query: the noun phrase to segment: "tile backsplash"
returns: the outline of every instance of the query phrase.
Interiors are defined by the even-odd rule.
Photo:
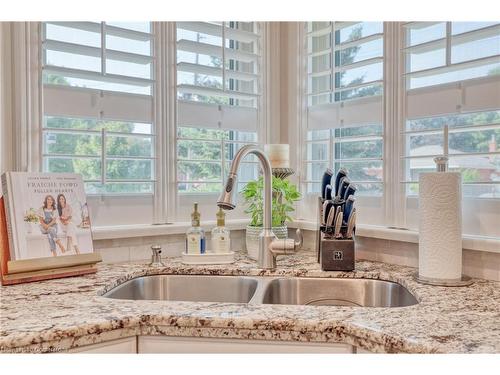
[[[130,261],[150,260],[152,254],[150,245],[157,244],[162,247],[162,257],[169,257],[180,256],[185,248],[185,234],[176,234],[174,235],[152,236],[142,237],[124,238],[105,240],[94,240],[94,249],[101,254],[104,263],[114,263]],[[231,247],[238,251],[245,249],[245,230],[231,230]],[[208,249],[210,249],[210,232],[206,236]]]
[[[185,247],[185,235],[181,234],[100,240],[94,240],[95,250],[101,254],[104,263],[115,263],[131,261],[150,260],[151,256],[151,245],[158,244],[162,246],[162,257],[180,256]],[[356,241],[356,258],[361,259],[418,267],[418,244],[407,242],[387,240],[357,236]],[[500,253],[494,253],[463,249],[463,273],[472,277],[500,281]],[[245,249],[245,230],[231,230],[231,247],[237,251]],[[303,230],[304,242],[304,249],[314,249],[316,241],[316,231]],[[295,230],[289,229],[289,237],[295,238]],[[207,233],[207,244],[210,249],[210,233]]]

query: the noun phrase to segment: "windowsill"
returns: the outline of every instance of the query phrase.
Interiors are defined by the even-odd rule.
[[[178,222],[170,224],[164,224],[154,225],[148,224],[109,226],[97,227],[93,228],[93,240],[100,240],[168,235],[175,235],[184,234],[191,225],[189,222]],[[416,231],[384,227],[372,225],[358,225],[356,234],[361,237],[365,237],[413,243],[418,243],[418,232]],[[495,238],[463,235],[463,247],[466,249],[496,253],[500,253],[500,240]],[[288,228],[298,228],[312,231],[316,230],[316,223],[312,221],[297,220],[288,224]],[[244,230],[250,221],[248,219],[229,220],[226,225],[231,230]],[[210,231],[216,224],[215,220],[202,223],[202,228],[206,231]]]
[[[164,224],[142,224],[130,225],[104,226],[94,227],[92,230],[93,236],[93,240],[101,240],[139,237],[184,234],[191,226],[191,222],[174,222],[176,223]],[[240,230],[245,229],[249,222],[249,219],[238,219],[236,220],[231,220],[226,223],[226,227],[231,230]],[[209,231],[216,225],[216,221],[207,221],[202,223],[202,227],[205,231]]]
[[[398,229],[372,225],[361,224],[356,227],[356,236],[365,237],[413,243],[418,243],[418,232],[413,230]],[[500,239],[489,237],[474,236],[468,235],[463,235],[463,248],[471,250],[483,251],[487,252],[500,253]],[[316,230],[317,225],[315,222],[302,220],[297,220],[288,226],[294,228],[298,228],[306,230]]]

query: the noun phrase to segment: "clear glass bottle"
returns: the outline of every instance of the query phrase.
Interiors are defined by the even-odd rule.
[[[225,226],[225,214],[221,207],[216,215],[217,219],[217,226],[212,230],[211,235],[212,253],[230,253],[230,231]]]
[[[198,210],[198,203],[194,203],[194,207],[193,211],[191,215],[192,223],[192,227],[187,230],[186,235],[186,254],[205,254],[205,234],[203,230],[200,226],[200,220],[201,216]]]

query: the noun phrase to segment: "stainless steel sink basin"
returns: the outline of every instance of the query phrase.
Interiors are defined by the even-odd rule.
[[[400,307],[413,305],[418,303],[414,296],[405,288],[397,283],[379,280],[365,279],[305,278],[283,278],[272,280],[268,285],[263,296],[263,303],[268,304],[306,305],[327,306],[350,306],[373,307]]]
[[[128,281],[116,287],[103,296],[116,299],[151,300],[189,301],[208,302],[248,303],[254,294],[258,284],[257,279],[244,277],[218,276],[178,275],[156,275],[140,277]]]
[[[399,284],[387,281],[367,279],[313,278],[248,277],[244,276],[210,276],[188,275],[155,275],[135,278],[124,283],[107,292],[103,297],[118,299],[145,300],[155,300],[240,303],[331,306],[392,307],[399,307],[410,306],[418,303],[415,297],[405,288]]]

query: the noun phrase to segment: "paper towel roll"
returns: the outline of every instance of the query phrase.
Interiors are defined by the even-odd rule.
[[[462,249],[461,174],[457,172],[420,173],[419,184],[419,277],[428,279],[447,280],[460,280],[462,275]]]

